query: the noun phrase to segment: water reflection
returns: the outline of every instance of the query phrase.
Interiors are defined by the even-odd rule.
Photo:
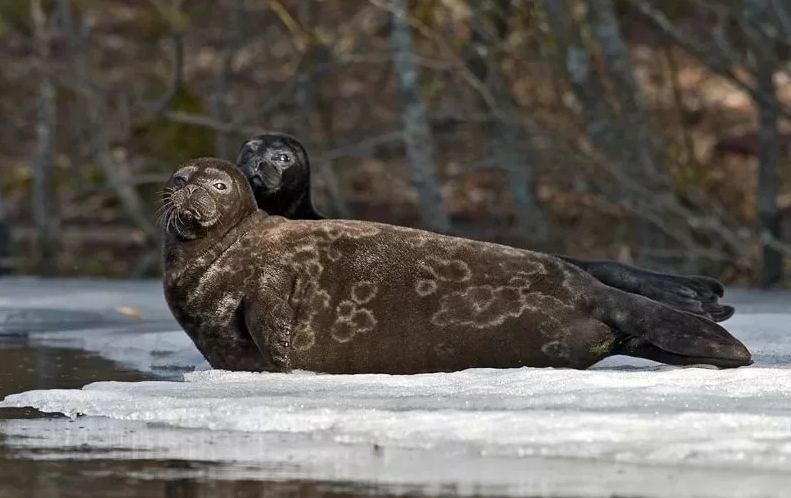
[[[235,480],[227,478],[227,465],[223,470],[223,478],[218,477],[217,464],[183,461],[119,460],[101,460],[94,450],[92,458],[81,460],[72,456],[59,460],[48,450],[46,460],[30,460],[3,445],[4,435],[0,431],[0,498],[107,498],[209,498],[307,497],[316,498],[341,498],[365,496],[411,496],[401,491],[389,495],[386,490],[352,484],[305,481],[257,481],[246,479]],[[9,394],[34,389],[77,388],[94,381],[139,381],[156,378],[151,375],[120,367],[115,363],[81,350],[31,346],[21,339],[0,339],[0,395],[0,399]],[[0,419],[57,417],[61,415],[44,414],[30,408],[16,409],[2,408],[0,412]],[[181,375],[173,372],[174,380]]]
[[[94,355],[77,350],[45,347],[30,347],[25,339],[0,339],[0,364],[8,366],[0,370],[0,399],[12,393],[35,389],[58,389],[79,388],[88,383],[100,380],[139,381],[152,377],[140,372],[119,368],[117,364]],[[32,410],[0,408],[0,419],[5,418],[36,417],[41,415]]]
[[[193,471],[191,477],[180,477],[162,478],[171,470],[183,471],[184,462],[125,462],[92,460],[88,462],[60,461],[47,461],[39,462],[7,460],[0,463],[0,497],[5,498],[131,498],[254,498],[273,497],[348,498],[375,495],[381,497],[410,495],[390,493],[358,485],[301,481],[285,481],[221,480],[212,478],[211,472],[206,469]]]

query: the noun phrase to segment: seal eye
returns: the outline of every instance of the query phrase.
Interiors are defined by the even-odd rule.
[[[186,180],[184,177],[180,176],[175,176],[172,181],[174,188],[178,189],[184,187],[186,184]]]
[[[291,159],[289,155],[285,153],[280,153],[275,155],[274,159],[277,161],[282,162],[289,162]]]
[[[218,190],[225,190],[227,187],[225,183],[221,182],[217,182],[213,184],[214,188]]]

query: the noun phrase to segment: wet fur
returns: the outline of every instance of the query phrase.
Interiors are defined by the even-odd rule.
[[[246,177],[231,163],[204,157],[189,162],[177,172],[200,184],[209,168],[222,169],[233,182],[233,196],[216,197],[223,219],[193,240],[180,238],[169,223],[164,223],[164,292],[171,312],[213,367],[219,369],[286,372],[300,369],[331,373],[376,373],[407,374],[458,370],[477,367],[504,368],[520,366],[586,368],[608,356],[625,353],[675,364],[708,363],[726,368],[750,364],[750,352],[736,339],[714,322],[607,286],[576,267],[556,257],[500,245],[379,223],[338,220],[290,220],[258,210]],[[178,206],[171,206],[170,218],[178,215]]]
[[[325,219],[316,209],[312,203],[310,178],[311,172],[307,152],[303,145],[291,136],[279,133],[269,133],[252,137],[245,142],[237,157],[237,165],[247,177],[259,208],[270,214],[280,215],[290,219]],[[267,167],[271,170],[272,162],[266,153],[276,150],[284,150],[293,155],[293,161],[281,174],[281,184],[276,186],[264,184],[262,170]],[[259,181],[253,182],[253,176],[259,176]]]
[[[726,320],[734,314],[734,307],[718,302],[724,294],[724,287],[718,280],[703,276],[680,276],[649,271],[613,261],[601,260],[587,260],[561,255],[555,255],[589,273],[603,283],[627,292],[644,296],[677,309],[700,315],[718,322]],[[276,190],[252,186],[258,206],[271,215],[277,215],[292,219],[326,219],[316,209],[311,200],[310,167],[308,153],[303,145],[295,138],[286,134],[273,132],[253,136],[243,144],[237,157],[237,166],[245,172],[249,181],[253,162],[262,159],[265,151],[283,148],[288,149],[294,154],[296,161],[283,185]]]

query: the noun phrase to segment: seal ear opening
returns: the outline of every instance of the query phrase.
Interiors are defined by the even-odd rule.
[[[701,316],[676,310],[645,298],[624,293],[619,293],[610,302],[608,308],[617,311],[605,314],[600,318],[616,331],[623,335],[621,348],[615,353],[644,358],[673,365],[708,364],[723,368],[733,368],[752,364],[751,353],[741,342],[720,325]]]

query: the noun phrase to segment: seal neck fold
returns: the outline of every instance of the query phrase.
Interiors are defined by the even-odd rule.
[[[247,233],[255,227],[257,223],[266,218],[266,213],[260,210],[256,210],[231,228],[217,240],[212,242],[205,239],[199,239],[192,241],[179,241],[169,240],[165,245],[164,261],[166,282],[171,284],[176,282],[188,271],[208,267]],[[168,266],[178,269],[174,271],[168,271]]]

